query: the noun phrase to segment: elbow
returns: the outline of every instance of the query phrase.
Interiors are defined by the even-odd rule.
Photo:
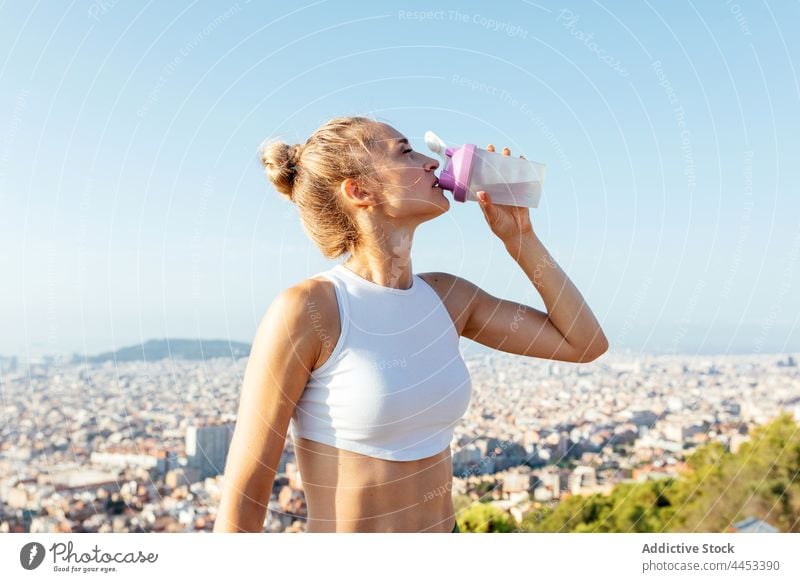
[[[609,343],[606,337],[601,330],[600,337],[595,340],[588,348],[584,350],[581,356],[578,360],[578,363],[588,363],[594,361],[607,352],[609,347]]]

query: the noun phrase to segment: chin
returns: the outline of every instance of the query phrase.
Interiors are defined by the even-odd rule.
[[[449,210],[450,205],[449,201],[445,201],[439,206],[437,208],[435,212],[429,212],[427,215],[425,220],[428,221],[432,220],[447,213]]]
[[[450,202],[447,197],[442,194],[440,198],[433,201],[431,204],[427,205],[426,214],[431,215],[431,218],[442,215],[447,212],[450,208]]]

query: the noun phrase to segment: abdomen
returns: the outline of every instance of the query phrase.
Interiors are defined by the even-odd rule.
[[[450,532],[453,524],[452,487],[452,462],[449,447],[430,457],[413,461],[390,461],[366,456],[299,437],[294,444],[306,499],[308,515],[307,532]]]

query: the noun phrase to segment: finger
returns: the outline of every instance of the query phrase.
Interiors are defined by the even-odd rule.
[[[495,147],[492,145],[494,144],[488,144],[486,149],[490,152],[495,152]]]
[[[489,219],[487,212],[488,200],[483,196],[486,196],[485,192],[481,191],[476,193],[479,202],[479,206],[487,220]]]
[[[484,216],[487,223],[491,227],[494,222],[495,218],[495,213],[496,211],[490,197],[488,193],[484,191],[480,191],[478,194],[479,201],[481,210]],[[480,198],[485,195],[485,200]]]
[[[511,153],[509,148],[507,147],[505,147],[502,152],[504,156],[510,156]]]

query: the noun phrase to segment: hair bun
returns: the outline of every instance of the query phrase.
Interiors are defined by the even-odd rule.
[[[296,166],[299,162],[300,158],[302,154],[302,147],[300,144],[296,144],[296,145],[289,147],[288,155],[290,167],[296,170]]]
[[[297,173],[297,169],[302,151],[302,146],[298,144],[291,146],[282,142],[265,142],[259,149],[261,163],[265,167],[267,176],[279,192],[290,200],[294,201],[293,188]]]

